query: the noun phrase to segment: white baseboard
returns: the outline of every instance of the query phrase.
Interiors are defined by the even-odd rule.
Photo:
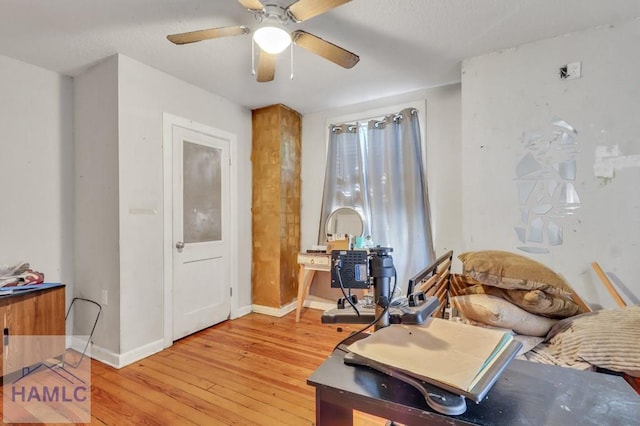
[[[337,307],[336,303],[328,300],[320,299],[305,299],[303,306],[324,311],[336,308]]]
[[[164,340],[160,339],[130,351],[122,354],[118,354],[107,349],[94,344],[89,345],[86,355],[94,359],[118,369],[161,351],[164,349]],[[279,308],[257,305],[249,305],[233,310],[230,314],[230,319],[235,319],[253,312],[277,317],[281,317],[288,314],[296,309],[297,301],[295,300]],[[335,308],[335,303],[321,299],[307,299],[303,306],[315,309],[326,310]],[[72,337],[70,340],[68,335],[67,342],[67,346],[81,352],[83,351],[86,341],[80,338]]]
[[[154,354],[163,350],[164,348],[164,342],[162,338],[158,340],[142,346],[130,351],[120,354],[115,353],[105,348],[95,345],[91,345],[91,358],[99,361],[118,369]]]
[[[295,310],[297,305],[297,300],[294,301],[280,308],[277,308],[259,305],[252,305],[252,311],[258,313],[277,317],[281,317]],[[336,308],[336,303],[332,301],[311,296],[309,296],[304,302],[303,306],[310,308],[324,311]]]
[[[248,305],[232,310],[230,313],[230,319],[235,319],[246,315],[252,312],[252,305]]]
[[[84,352],[86,346],[86,356],[90,356],[92,346],[90,343],[87,347],[87,340],[90,336],[82,336],[66,335],[66,347],[74,350],[80,353]]]
[[[281,317],[295,310],[297,301],[295,300],[290,303],[279,308],[270,307],[266,306],[258,305],[252,305],[252,311],[257,313],[264,314],[277,317]]]

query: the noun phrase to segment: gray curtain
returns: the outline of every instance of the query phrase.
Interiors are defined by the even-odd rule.
[[[422,163],[422,154],[418,115],[416,109],[406,109],[397,114],[389,115],[380,120],[363,123],[331,125],[318,242],[323,245],[326,241],[324,228],[327,218],[332,211],[340,207],[351,207],[359,211],[365,219],[365,235],[370,235],[374,244],[393,248],[392,256],[397,273],[398,283],[405,292],[408,279],[427,266],[435,259],[433,250],[426,180]]]

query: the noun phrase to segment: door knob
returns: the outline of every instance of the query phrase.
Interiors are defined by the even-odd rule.
[[[179,250],[182,250],[183,249],[185,245],[184,242],[180,241],[179,240],[176,244],[176,248]]]

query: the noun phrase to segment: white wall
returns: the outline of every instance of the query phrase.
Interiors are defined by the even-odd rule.
[[[384,110],[388,113],[400,112],[393,108],[415,102],[426,103],[426,123],[420,123],[426,126],[426,164],[429,196],[432,213],[432,225],[434,233],[434,248],[437,255],[451,249],[457,252],[462,247],[461,222],[461,174],[459,157],[460,153],[460,84],[427,89],[336,109],[308,114],[303,117],[302,128],[302,166],[301,249],[305,250],[317,243],[317,239],[326,161],[327,132],[328,120],[338,117],[352,116],[372,110]]]
[[[117,57],[109,57],[74,79],[75,177],[75,278],[76,284],[75,295],[95,301],[104,306],[93,339],[96,346],[112,353],[120,353],[120,264],[118,208],[119,204],[118,189],[118,94]],[[93,322],[92,311],[78,312],[75,318],[78,333],[87,333],[79,327]],[[102,296],[103,291],[107,292],[107,303],[105,306]]]
[[[640,297],[637,262],[640,257],[640,194],[638,190],[640,168],[636,166],[617,171],[613,179],[607,180],[594,176],[595,147],[618,145],[622,155],[640,155],[638,118],[640,114],[640,56],[636,54],[640,37],[640,20],[622,24],[603,27],[552,39],[540,41],[508,50],[466,60],[463,64],[462,85],[462,178],[464,249],[500,249],[518,252],[517,246],[522,246],[513,229],[519,218],[515,171],[517,163],[526,151],[520,142],[523,134],[548,129],[555,116],[564,120],[577,128],[580,151],[577,157],[577,177],[575,185],[582,204],[573,218],[566,218],[563,245],[548,246],[549,254],[528,255],[563,274],[574,288],[588,303],[611,307],[616,305],[591,270],[590,262],[597,261],[604,270]],[[582,61],[583,77],[575,80],[559,80],[559,66],[575,61]]]
[[[111,268],[104,276],[90,276],[88,268],[82,271],[82,286],[78,291],[97,301],[101,300],[103,289],[108,291],[109,304],[95,339],[93,354],[100,359],[117,366],[124,365],[163,348],[163,270],[164,237],[163,192],[163,113],[168,113],[214,127],[236,135],[238,140],[234,165],[238,180],[238,211],[234,212],[239,231],[232,237],[238,242],[237,293],[232,300],[232,317],[250,311],[251,301],[250,261],[245,260],[251,246],[251,170],[250,161],[251,139],[251,111],[122,55],[116,55],[95,66],[76,80],[76,96],[78,169],[91,177],[78,173],[78,205],[80,209],[77,233],[79,243],[77,249],[79,258],[86,257],[86,263]]]
[[[72,107],[73,87],[71,79],[50,71],[5,57],[0,55],[0,128],[2,135],[0,152],[0,265],[12,265],[19,261],[28,261],[33,269],[45,274],[45,280],[49,282],[62,282],[68,285],[66,292],[68,302],[73,292],[73,176],[73,126]]]
[[[163,195],[162,162],[162,113],[166,112],[234,134],[238,136],[237,157],[235,163],[238,179],[238,193],[233,195],[239,198],[239,211],[233,212],[238,224],[238,235],[233,236],[239,245],[237,272],[239,279],[237,302],[232,308],[237,311],[251,305],[251,277],[246,254],[251,248],[251,167],[250,162],[251,140],[251,111],[122,55],[119,55],[119,126],[121,281],[121,310],[122,330],[121,349],[123,353],[162,338],[163,296],[163,218],[162,205]],[[158,215],[138,215],[130,213],[137,210],[156,210]]]

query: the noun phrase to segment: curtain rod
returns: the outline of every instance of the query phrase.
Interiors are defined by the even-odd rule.
[[[414,115],[417,114],[418,110],[412,107],[413,108],[407,108],[398,113],[385,115],[383,119],[371,119],[366,122],[373,122],[373,126],[376,128],[380,128],[384,127],[390,118],[393,122],[399,123],[403,118],[403,112],[408,110],[410,114]],[[355,133],[357,129],[358,122],[353,123],[333,124],[329,126],[331,132],[336,133],[346,132],[349,133]]]

